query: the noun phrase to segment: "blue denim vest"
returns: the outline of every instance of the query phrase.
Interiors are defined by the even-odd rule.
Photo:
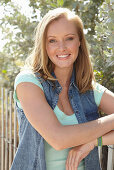
[[[45,154],[44,147],[44,140],[42,136],[34,129],[27,119],[22,109],[21,109],[17,106],[18,121],[19,127],[19,143],[17,151],[12,165],[11,170],[46,170]],[[73,71],[68,93],[69,95],[69,99],[74,112],[77,118],[79,123],[82,123],[97,119],[98,117],[98,109],[94,99],[94,95],[92,90],[88,91],[84,94],[80,94],[78,89],[75,83],[75,72]],[[57,104],[59,96],[59,92],[60,93],[62,89],[58,81],[55,81],[55,83],[51,82],[53,81],[45,80],[47,81],[42,80],[41,83],[43,87],[45,96],[47,100],[47,101],[53,110]],[[85,159],[85,170],[100,170],[100,167],[98,153],[98,149],[96,146],[89,154]],[[51,74],[55,77],[54,73]]]

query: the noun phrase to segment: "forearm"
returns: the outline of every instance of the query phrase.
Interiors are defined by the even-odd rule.
[[[104,135],[103,135],[102,139],[103,145],[113,145],[114,143],[114,130],[112,130],[112,131]]]
[[[102,136],[102,145],[113,145],[114,143],[114,130],[111,131]],[[95,141],[95,146],[97,146],[97,138]]]
[[[96,139],[101,136],[102,136],[111,131],[114,127],[114,114],[100,118],[97,120],[86,123],[70,126],[64,126],[64,128],[61,128],[60,134],[61,138],[60,145],[58,141],[58,147],[60,147],[60,149],[64,149],[70,147],[81,145],[92,141]]]
[[[97,146],[97,138],[96,140],[89,142],[89,143],[74,147],[69,151],[68,156],[66,162],[66,167],[68,170],[68,167],[71,168],[73,164],[73,167],[75,163],[75,168],[78,167],[79,164],[81,160],[85,158],[90,152],[90,151],[94,149],[95,146]],[[114,144],[114,131],[110,131],[110,132],[102,136],[102,139],[103,145],[110,145]]]

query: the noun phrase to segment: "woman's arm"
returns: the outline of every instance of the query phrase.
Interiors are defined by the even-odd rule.
[[[114,114],[92,121],[88,123],[85,123],[77,125],[71,125],[65,126],[61,125],[50,106],[49,105],[46,100],[45,96],[43,92],[39,87],[32,83],[24,83],[26,82],[18,84],[16,89],[17,95],[25,114],[27,118],[31,124],[43,137],[49,144],[57,150],[59,150],[87,143],[97,138],[114,129]]]
[[[108,133],[102,136],[102,141],[103,145],[114,145],[114,130],[113,130]]]
[[[102,97],[101,100],[99,107],[99,110],[103,111],[104,113],[109,114],[114,113],[114,93],[113,93],[107,89],[108,90],[104,90],[106,91],[104,92]]]
[[[66,170],[70,170],[72,167],[72,170],[77,170],[78,167],[80,162],[89,154],[91,150],[93,150],[96,145],[97,147],[97,138],[96,140],[89,142],[89,143],[78,146],[75,147],[70,150],[67,157],[66,164]],[[110,145],[114,144],[114,131],[110,131],[110,132],[102,136],[102,141],[103,145]]]

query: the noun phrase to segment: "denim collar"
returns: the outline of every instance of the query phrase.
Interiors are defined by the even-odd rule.
[[[78,87],[77,89],[76,81],[74,80],[76,80],[75,67],[74,65],[73,68],[71,79],[70,82],[70,86],[72,86],[72,85],[79,91]],[[59,84],[58,80],[53,81],[55,82],[48,80],[47,81],[51,86],[59,89],[60,92],[62,89],[61,85]],[[51,74],[56,80],[56,75],[55,75],[54,70]]]

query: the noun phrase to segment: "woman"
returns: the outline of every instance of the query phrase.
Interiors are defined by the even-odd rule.
[[[76,169],[81,170],[92,170],[90,169],[100,170],[99,160],[98,156],[97,145],[103,145],[114,144],[114,133],[112,129],[114,129],[114,94],[102,86],[94,82],[94,77],[83,32],[83,25],[80,18],[69,10],[64,8],[58,8],[48,12],[38,25],[36,33],[35,44],[32,54],[27,60],[27,68],[16,77],[15,84],[15,90],[14,97],[17,103],[18,118],[19,124],[19,146],[12,165],[11,170],[57,170],[72,170]],[[108,114],[106,117],[99,118],[98,113],[98,108]]]

